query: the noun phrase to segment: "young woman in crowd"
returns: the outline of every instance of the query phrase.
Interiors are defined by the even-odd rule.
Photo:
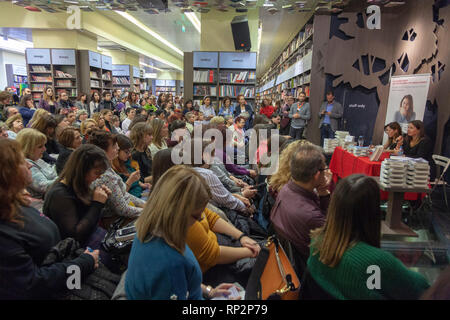
[[[103,116],[100,112],[96,112],[90,117],[97,122],[97,125],[100,130],[105,130],[106,132],[105,125],[105,120]]]
[[[34,105],[33,99],[31,95],[24,95],[21,99],[19,105],[18,104],[19,109],[19,113],[22,115],[24,128],[25,127],[26,127],[33,116],[36,110],[35,106]]]
[[[194,110],[193,105],[193,101],[191,100],[187,100],[185,104],[184,105],[183,112],[182,112],[184,117],[188,112],[193,112]]]
[[[138,97],[136,93],[133,91],[129,91],[128,94],[128,96],[126,104],[125,103],[126,108],[136,108],[136,109],[140,108],[138,101]]]
[[[270,119],[272,114],[275,112],[275,108],[271,105],[269,103],[267,99],[263,99],[262,102],[260,110],[260,114],[263,115],[267,116],[268,119]]]
[[[234,106],[232,106],[231,100],[232,99],[228,97],[224,97],[222,101],[222,105],[219,111],[218,115],[224,117],[229,116],[233,116],[234,112]]]
[[[48,299],[53,297],[61,291],[67,289],[67,279],[71,274],[67,273],[68,267],[74,265],[79,267],[83,279],[92,273],[98,265],[98,257],[99,253],[96,249],[93,253],[88,250],[72,261],[60,262],[43,266],[43,262],[53,247],[57,245],[61,238],[58,228],[51,220],[43,216],[35,209],[29,207],[23,191],[33,181],[29,169],[31,165],[25,160],[18,142],[8,139],[0,139],[0,204],[0,241],[2,245],[0,249],[0,272],[2,276],[0,283],[0,299]]]
[[[89,116],[92,117],[93,117],[94,113],[96,113],[99,107],[100,101],[101,103],[101,98],[99,93],[98,91],[94,91],[91,96],[90,102],[89,105]]]
[[[141,122],[134,125],[130,133],[130,138],[132,142],[134,147],[131,155],[133,160],[137,162],[141,175],[140,183],[148,183],[152,182],[152,176],[151,178],[152,168],[152,159],[149,147],[152,141],[153,137],[153,130],[150,124],[145,122]]]
[[[87,119],[81,123],[80,128],[81,135],[83,140],[83,144],[86,143],[87,139],[88,139],[89,135],[94,129],[98,129],[98,125],[96,121],[92,119]]]
[[[43,97],[40,99],[38,107],[44,109],[52,114],[55,114],[57,105],[54,92],[51,86],[47,86],[44,91],[43,93]]]
[[[108,109],[104,109],[100,112],[104,119],[105,125],[105,130],[110,132],[113,134],[117,134],[117,132],[113,124],[113,118],[112,120],[113,114],[114,113],[110,110]]]
[[[167,143],[168,147],[172,147],[178,144],[179,143],[181,143],[188,138],[189,138],[190,134],[187,128],[186,127],[186,122],[180,120],[176,120],[172,122],[171,122],[169,126],[170,135],[168,141],[167,139]]]
[[[126,297],[131,300],[141,300],[145,299],[156,300],[201,300],[204,295],[210,298],[225,294],[229,294],[228,289],[233,285],[223,284],[214,289],[201,284],[202,274],[198,263],[193,253],[186,243],[187,234],[190,226],[202,219],[202,213],[211,197],[209,189],[202,178],[192,169],[182,166],[176,166],[167,171],[156,184],[142,214],[136,222],[137,233],[130,254],[125,283]]]
[[[5,123],[6,123],[7,127],[9,128],[8,133],[10,139],[16,139],[17,134],[24,128],[23,121],[22,117],[20,113],[18,113],[8,118]]]
[[[120,176],[111,167],[112,162],[118,155],[118,148],[116,136],[106,131],[96,130],[90,134],[88,142],[97,146],[104,150],[109,161],[109,166],[105,172],[91,184],[93,188],[104,185],[108,187],[111,191],[111,193],[106,204],[103,216],[106,217],[119,217],[136,218],[141,212],[145,202],[127,192],[127,187]]]
[[[77,110],[81,110],[90,111],[87,101],[87,94],[85,93],[80,93],[78,97],[76,102],[75,103],[75,107],[79,109]]]
[[[430,163],[432,162],[432,155],[434,143],[425,135],[425,130],[423,122],[419,120],[414,120],[409,123],[406,137],[401,136],[398,140],[396,149],[396,153],[400,152],[399,151],[400,147],[403,147],[403,152],[406,157],[417,158],[422,158],[426,160]]]
[[[237,100],[238,104],[235,108],[234,112],[234,116],[237,117],[241,116],[241,117],[245,119],[245,124],[244,129],[247,130],[253,126],[253,123],[254,113],[251,107],[246,101],[244,95],[241,94],[237,96]]]
[[[232,225],[221,218],[214,212],[205,207],[202,216],[202,220],[193,224],[189,229],[186,241],[196,257],[201,269],[203,273],[217,265],[226,265],[231,264],[241,259],[246,258],[256,257],[260,250],[259,245],[253,240]],[[170,158],[172,150],[169,148],[158,152],[153,160],[153,168],[152,173],[154,185],[156,185],[165,172],[175,165]],[[234,281],[231,270],[224,268],[217,270],[212,269],[209,273],[210,278],[220,279],[225,277],[226,272],[228,277],[227,281]],[[220,232],[221,236],[215,234]],[[236,239],[236,241],[231,240]]]
[[[46,150],[43,155],[42,159],[46,162],[52,165],[56,163],[56,159],[50,156],[50,154],[59,154],[59,148],[57,143],[54,138],[57,125],[58,125],[56,120],[53,115],[49,114],[44,114],[32,122],[31,128],[35,129],[46,135],[47,139],[45,146]]]
[[[209,96],[205,96],[203,100],[203,105],[200,107],[199,111],[202,112],[204,117],[203,124],[208,124],[211,119],[215,116],[216,116],[216,113],[213,106],[211,104],[211,99]]]
[[[124,134],[124,132],[120,127],[120,120],[118,116],[117,115],[113,115],[112,118],[112,124],[117,134]]]
[[[332,196],[324,226],[312,232],[310,256],[307,262],[309,274],[321,289],[336,299],[361,299],[365,300],[374,299],[418,299],[429,286],[424,277],[418,273],[408,270],[400,261],[387,251],[380,249],[381,225],[379,186],[373,178],[358,174],[349,176],[339,182]],[[382,287],[378,289],[369,289],[367,270],[372,266],[376,266],[380,269]],[[314,298],[318,291],[311,289],[310,298]]]
[[[50,165],[41,159],[45,151],[45,146],[47,138],[44,134],[34,129],[27,128],[18,133],[17,140],[21,146],[22,151],[28,162],[31,166],[32,182],[28,188],[28,190],[33,198],[39,199],[43,199],[46,192],[56,179],[57,175],[54,165]]]
[[[140,182],[140,173],[139,166],[137,162],[131,159],[131,155],[133,148],[133,142],[129,138],[124,135],[117,135],[117,141],[119,148],[118,157],[112,161],[112,166],[115,171],[122,179],[125,183],[127,188],[127,192],[131,194],[136,197],[141,198],[144,190],[149,190],[151,184],[145,183]]]
[[[402,134],[402,130],[400,126],[397,122],[392,122],[385,126],[385,131],[388,136],[388,140],[384,146],[384,151],[387,152],[393,153],[394,152],[396,147],[397,147],[397,141]]]
[[[74,150],[82,145],[82,139],[80,131],[81,130],[74,127],[67,127],[63,129],[58,138],[60,148],[60,152],[56,162],[56,166],[55,166],[57,174],[61,173],[68,159]]]
[[[166,139],[167,139],[169,135],[169,131],[168,127],[164,121],[156,118],[151,122],[151,126],[153,130],[152,136],[153,138],[149,148],[152,157],[154,157],[157,152],[161,150],[166,149],[167,147]]]
[[[127,108],[125,109],[126,119],[123,120],[122,125],[122,129],[126,135],[129,129],[129,126],[136,115],[136,109],[132,108]]]

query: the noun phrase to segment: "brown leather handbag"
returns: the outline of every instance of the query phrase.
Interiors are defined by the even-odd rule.
[[[297,300],[299,296],[300,282],[295,272],[293,267],[279,241],[275,236],[271,236],[260,252],[253,268],[247,284],[245,300]]]

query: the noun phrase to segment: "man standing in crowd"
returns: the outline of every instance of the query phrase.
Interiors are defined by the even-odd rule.
[[[98,108],[98,112],[99,112],[104,109],[107,109],[113,111],[115,110],[115,108],[111,98],[111,93],[108,91],[103,91],[102,97],[103,97],[102,101],[100,103]]]
[[[327,170],[323,150],[318,146],[311,144],[306,144],[300,146],[291,159],[291,179],[280,191],[271,213],[271,220],[277,233],[291,243],[305,263],[309,255],[310,231],[322,226],[325,222],[325,216],[330,201],[329,182],[326,177],[325,171]]]
[[[335,100],[334,95],[332,91],[328,91],[326,95],[327,101],[324,101],[321,106],[319,112],[320,123],[319,126],[321,133],[321,146],[323,146],[324,140],[326,138],[334,139],[335,133],[339,128],[339,122],[343,115],[343,108],[341,104]]]
[[[292,119],[291,122],[290,131],[289,135],[295,140],[299,140],[303,138],[303,133],[307,123],[311,117],[310,106],[308,102],[306,102],[306,96],[304,92],[299,92],[299,102],[292,104],[290,109],[289,118]]]
[[[65,113],[69,112],[67,111],[74,106],[71,100],[70,100],[68,95],[66,91],[60,93],[60,97],[58,103],[59,103],[59,107],[62,108],[67,109],[67,110]]]

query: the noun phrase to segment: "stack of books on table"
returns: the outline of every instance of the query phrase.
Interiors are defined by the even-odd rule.
[[[407,178],[407,183],[408,187],[413,188],[428,188],[428,186],[430,175],[430,167],[428,161],[421,158],[417,159],[411,159],[408,161]]]
[[[367,147],[352,146],[350,149],[353,154],[358,157],[367,157],[369,154],[369,148]]]
[[[386,159],[381,163],[380,178],[380,183],[383,187],[388,188],[407,188],[407,180],[408,162],[406,161],[401,161],[390,159]]]
[[[324,146],[323,146],[325,153],[333,153],[335,149],[339,144],[339,140],[337,139],[331,139],[325,138],[324,141]]]

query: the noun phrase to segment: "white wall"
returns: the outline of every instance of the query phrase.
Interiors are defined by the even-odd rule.
[[[3,91],[6,86],[7,86],[6,69],[5,65],[8,64],[13,64],[22,66],[26,66],[25,54],[15,53],[3,50],[0,50],[0,91]]]

